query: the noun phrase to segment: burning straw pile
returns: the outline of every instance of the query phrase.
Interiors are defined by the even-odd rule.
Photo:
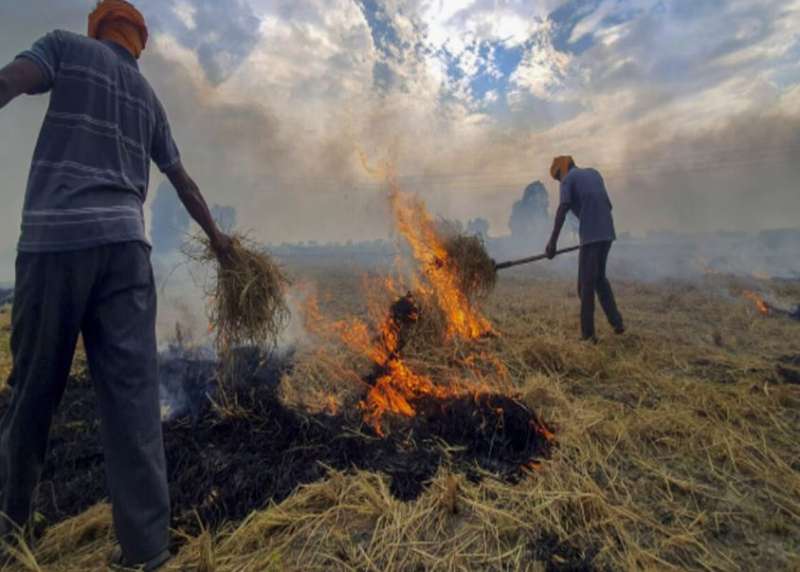
[[[478,236],[469,236],[461,234],[452,234],[444,238],[442,242],[448,256],[447,263],[451,272],[458,278],[459,288],[469,299],[478,300],[486,298],[493,290],[496,284],[497,275],[494,261],[488,254],[482,239]]]
[[[232,348],[250,345],[264,347],[274,346],[281,332],[288,324],[290,313],[286,300],[286,290],[290,282],[286,275],[268,253],[261,249],[244,235],[237,234],[232,237],[232,248],[224,263],[219,263],[217,257],[207,238],[200,236],[193,237],[194,244],[185,250],[188,257],[195,262],[215,265],[216,272],[210,292],[211,304],[209,315],[210,326],[216,334],[218,349],[226,354]]]
[[[413,321],[403,320],[404,341],[413,341],[412,345],[423,346],[447,341],[476,339],[492,331],[490,324],[484,319],[480,307],[495,287],[496,277],[494,262],[488,255],[480,238],[475,236],[469,236],[440,227],[435,229],[435,235],[429,238],[428,246],[432,251],[429,256],[417,253],[416,260],[420,267],[419,279],[414,288],[392,306],[392,312],[395,316],[398,309],[403,309],[402,301],[413,304]]]

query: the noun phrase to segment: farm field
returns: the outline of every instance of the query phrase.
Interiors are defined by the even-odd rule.
[[[762,314],[741,291],[754,288],[754,281],[714,275],[696,282],[614,282],[629,333],[614,337],[598,309],[599,345],[585,345],[578,340],[578,303],[573,280],[539,275],[529,269],[503,275],[484,309],[496,335],[448,345],[408,344],[404,361],[436,382],[465,375],[529,407],[555,436],[549,458],[538,459],[512,479],[494,476],[485,466],[466,472],[455,448],[441,441],[442,463],[411,501],[398,499],[388,476],[380,470],[319,467],[321,478],[304,482],[244,517],[203,522],[202,516],[176,518],[175,545],[177,555],[166,570],[616,570],[641,569],[734,570],[793,570],[800,565],[800,323],[785,316]],[[22,551],[7,570],[102,570],[113,545],[110,508],[101,501],[79,515],[50,525],[32,551]],[[279,394],[289,408],[311,408],[328,398],[342,405],[359,388],[330,373],[346,357],[336,352],[320,354],[313,341],[305,340],[292,370],[283,377]],[[302,283],[315,284],[322,313],[333,318],[367,313],[362,276],[349,270],[294,268]],[[757,290],[800,303],[800,283],[758,280]],[[0,314],[0,374],[7,372],[8,311]],[[243,402],[226,414],[253,419],[263,413]],[[362,426],[360,439],[382,439]],[[254,470],[268,474],[277,466],[266,462]],[[403,427],[402,418],[386,427]]]

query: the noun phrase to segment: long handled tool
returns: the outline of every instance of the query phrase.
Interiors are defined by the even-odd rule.
[[[547,254],[541,254],[541,255],[503,262],[499,263],[495,263],[495,270],[499,271],[505,269],[542,260],[548,258]],[[561,250],[560,250],[555,253],[556,256],[576,251],[580,249],[580,246],[575,246]]]

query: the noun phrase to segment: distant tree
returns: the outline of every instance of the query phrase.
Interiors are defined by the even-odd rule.
[[[490,224],[488,220],[484,218],[476,218],[472,219],[468,222],[466,231],[468,235],[478,236],[484,239],[488,237],[490,226]]]
[[[177,192],[169,182],[164,181],[158,188],[151,204],[151,236],[155,252],[165,254],[176,251],[181,247],[187,235],[190,223],[190,217],[178,198]]]
[[[523,193],[523,197],[513,205],[509,225],[513,237],[525,239],[545,233],[549,223],[549,199],[546,189],[540,181],[536,181],[528,186]]]

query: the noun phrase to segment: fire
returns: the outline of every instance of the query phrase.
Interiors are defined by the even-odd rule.
[[[543,465],[541,461],[536,460],[532,460],[522,466],[524,468],[532,472],[539,472],[543,470]]]
[[[549,442],[554,443],[556,440],[555,434],[548,429],[545,424],[540,422],[535,428],[538,434],[542,436],[545,440]]]
[[[474,340],[492,332],[490,323],[459,288],[459,281],[433,219],[419,198],[402,192],[391,168],[371,169],[364,160],[366,170],[388,182],[388,198],[396,230],[408,246],[414,263],[409,294],[397,301],[387,312],[384,303],[368,300],[373,325],[353,318],[326,325],[314,303],[307,304],[307,316],[317,332],[323,331],[355,353],[367,359],[373,365],[373,373],[367,382],[370,386],[367,395],[359,405],[365,420],[379,434],[383,434],[382,419],[387,412],[408,417],[417,415],[411,402],[423,396],[442,398],[461,394],[464,390],[452,383],[447,386],[436,385],[429,376],[414,371],[401,357],[404,343],[403,331],[419,319],[420,308],[435,309],[444,317],[444,334],[447,340]],[[389,277],[381,286],[381,292],[395,297],[403,290]]]
[[[418,295],[433,300],[447,318],[447,332],[450,337],[465,339],[475,339],[492,331],[490,324],[470,302],[465,294],[458,286],[458,278],[433,219],[427,210],[424,202],[418,197],[402,192],[393,169],[389,164],[377,169],[367,166],[366,157],[361,157],[366,169],[372,174],[383,178],[389,187],[388,197],[397,230],[411,249],[411,253],[418,267],[418,271],[415,277],[414,290]]]
[[[423,201],[415,196],[402,192],[391,166],[385,166],[380,172],[367,168],[371,173],[382,175],[389,187],[388,197],[396,229],[407,244],[417,267],[413,280],[413,293],[427,306],[435,305],[446,319],[446,336],[451,339],[474,340],[492,331],[490,324],[471,303],[458,286],[458,279],[434,222]],[[400,323],[390,314],[381,325],[378,347],[368,351],[382,371],[361,406],[367,421],[381,434],[381,419],[387,411],[410,417],[416,415],[409,399],[427,395],[443,398],[455,394],[457,389],[436,386],[428,377],[413,372],[400,356]],[[390,291],[394,284],[388,282],[387,287]],[[417,320],[416,314],[409,319]]]
[[[329,395],[325,397],[325,410],[332,415],[338,414],[340,407],[339,401],[333,395]]]
[[[758,311],[763,315],[768,315],[771,313],[771,309],[769,305],[762,296],[755,292],[751,291],[744,291],[743,296],[754,303]]]
[[[432,298],[446,316],[449,336],[464,339],[475,339],[491,331],[491,327],[488,322],[470,303],[466,296],[458,286],[458,279],[449,261],[449,256],[435,228],[434,222],[420,199],[403,193],[399,189],[395,180],[390,179],[390,192],[389,197],[395,219],[396,227],[411,249],[412,255],[420,269],[420,275],[417,280],[416,291],[423,296]]]
[[[401,325],[391,312],[375,327],[357,318],[353,318],[330,322],[324,319],[315,298],[309,297],[305,304],[306,325],[310,331],[341,344],[356,355],[366,359],[371,365],[374,374],[366,381],[370,387],[365,398],[359,403],[364,419],[379,435],[383,435],[382,418],[388,412],[412,418],[416,413],[411,403],[414,399],[427,395],[443,398],[455,394],[457,390],[436,386],[429,377],[415,372],[401,358]]]

